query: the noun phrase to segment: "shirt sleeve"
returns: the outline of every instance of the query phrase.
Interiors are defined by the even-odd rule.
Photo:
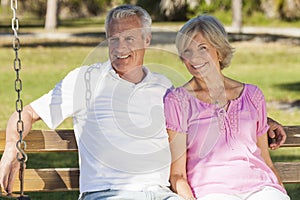
[[[74,90],[75,84],[78,77],[79,68],[72,71],[60,82],[50,91],[46,94],[34,101],[30,104],[33,109],[37,113],[50,129],[54,129],[65,119],[73,114],[73,108]]]
[[[176,95],[174,91],[169,91],[167,95],[165,96],[164,101],[164,109],[166,121],[166,128],[180,133],[187,133],[187,122],[185,110],[183,107],[184,107],[184,104],[182,103],[182,99],[181,99]]]

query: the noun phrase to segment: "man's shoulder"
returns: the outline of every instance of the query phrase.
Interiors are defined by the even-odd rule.
[[[109,61],[105,62],[100,62],[94,63],[90,65],[85,65],[77,68],[77,71],[78,69],[81,73],[83,72],[87,73],[91,72],[95,73],[96,72],[103,72],[108,71],[111,67],[111,65]]]
[[[169,79],[164,75],[156,72],[152,72],[153,76],[153,82],[160,84],[161,84],[167,88],[168,88],[172,87],[172,83],[170,79]]]

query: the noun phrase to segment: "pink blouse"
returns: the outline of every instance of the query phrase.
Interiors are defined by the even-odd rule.
[[[193,96],[182,87],[177,88],[169,92],[165,98],[165,113],[167,128],[174,131],[188,134],[187,141],[187,173],[188,181],[196,197],[199,198],[211,193],[223,193],[232,194],[256,191],[265,186],[270,186],[278,189],[285,193],[285,189],[280,185],[274,173],[266,164],[261,156],[261,152],[257,145],[257,137],[267,132],[268,128],[265,99],[260,89],[253,85],[245,84],[242,94],[236,99],[230,101],[227,111],[222,108],[218,108],[214,105],[203,102]]]

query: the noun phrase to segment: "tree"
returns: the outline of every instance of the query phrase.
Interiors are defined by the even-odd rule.
[[[232,27],[233,27],[235,31],[240,32],[241,32],[242,24],[242,0],[232,0]]]
[[[57,28],[58,22],[58,0],[47,0],[47,8],[46,12],[45,29],[48,30],[53,30]]]
[[[300,17],[300,0],[285,0],[283,4],[281,13],[281,17],[285,19],[292,20],[299,19]]]
[[[262,0],[261,5],[261,7],[265,14],[267,18],[271,18],[272,19],[276,18],[280,18],[280,14],[279,11],[283,1],[282,0],[276,1],[278,0]]]
[[[186,18],[187,5],[186,0],[161,0],[160,5],[160,10],[163,15],[167,20],[172,21],[181,20],[185,20]]]

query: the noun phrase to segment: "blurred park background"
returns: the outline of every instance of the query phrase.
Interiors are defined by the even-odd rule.
[[[141,5],[151,14],[153,21],[153,40],[145,58],[145,64],[155,71],[162,73],[171,79],[175,86],[179,86],[191,78],[177,56],[174,41],[176,33],[185,21],[201,13],[211,14],[220,19],[224,24],[229,34],[229,38],[236,51],[230,67],[224,70],[228,76],[241,81],[257,85],[262,89],[266,97],[269,116],[285,125],[300,125],[300,0],[171,0],[73,0],[18,0],[17,16],[19,20],[19,30],[20,46],[19,55],[22,65],[20,76],[23,85],[21,95],[24,105],[46,93],[71,70],[82,65],[107,59],[107,52],[102,47],[105,43],[104,20],[108,10],[115,6],[126,3]],[[12,13],[10,0],[0,0],[0,107],[0,129],[5,129],[8,118],[15,109],[17,96],[14,87],[16,76],[13,66],[15,53],[12,48],[13,37],[12,28]],[[56,154],[47,154],[38,157],[32,153],[27,163],[27,167],[78,167],[77,154],[64,155]],[[273,161],[279,160],[300,161],[300,149],[290,150],[282,148],[271,152]],[[63,193],[29,194],[32,199],[77,199],[78,191]],[[285,186],[293,200],[300,200],[300,185],[294,184]],[[59,126],[59,128],[72,128],[72,123],[70,119]],[[40,121],[32,129],[49,129]]]

